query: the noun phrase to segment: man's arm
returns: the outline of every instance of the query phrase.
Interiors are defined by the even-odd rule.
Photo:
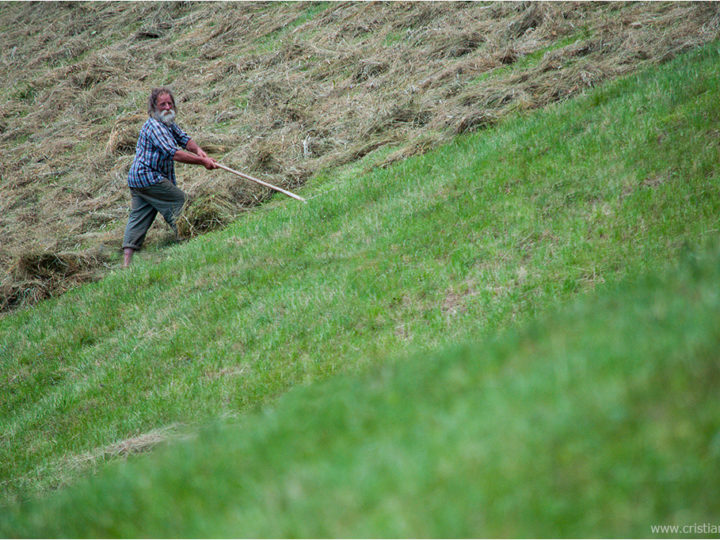
[[[194,140],[190,139],[186,145],[186,149],[191,152],[195,153],[201,157],[208,157],[208,156],[197,144]]]
[[[186,150],[177,149],[172,160],[184,163],[202,165],[206,167],[206,169],[216,169],[218,167],[214,160],[211,158],[191,139],[186,145]]]

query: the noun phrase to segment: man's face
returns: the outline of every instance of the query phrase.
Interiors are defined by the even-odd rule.
[[[157,99],[156,104],[156,113],[158,118],[164,123],[169,125],[174,121],[176,116],[172,99],[169,94],[160,94]]]

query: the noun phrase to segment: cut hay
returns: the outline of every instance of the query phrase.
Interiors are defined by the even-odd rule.
[[[61,294],[78,285],[99,280],[110,265],[111,255],[106,248],[98,247],[83,253],[40,251],[30,251],[22,254],[16,258],[4,280],[0,284],[0,313],[22,306],[35,304],[39,301]]]
[[[76,455],[65,456],[58,465],[62,468],[68,468],[76,470],[95,465],[98,461],[121,458],[126,458],[130,456],[147,452],[160,445],[171,441],[188,440],[195,436],[185,430],[182,424],[174,423],[167,426],[155,429],[145,433],[116,442],[112,444]]]
[[[35,274],[49,273],[53,278],[25,277],[9,269],[19,261],[6,254],[24,252],[31,246],[66,254],[78,250],[78,238],[93,239],[93,227],[102,232],[97,242],[112,236],[119,249],[129,202],[125,181],[145,114],[146,96],[152,86],[172,85],[179,103],[179,124],[215,158],[283,188],[294,190],[315,173],[356,160],[389,145],[394,149],[379,166],[431,149],[456,134],[489,128],[509,114],[569,99],[602,82],[663,61],[720,37],[720,3],[650,3],[331,3],[322,10],[309,3],[149,3],[7,4],[0,6],[0,46],[5,52],[0,67],[0,77],[8,83],[0,99],[0,151],[3,156],[0,187],[0,224],[6,255],[0,254],[4,304],[31,302],[83,273],[64,273],[73,263],[47,260],[35,266]],[[179,227],[189,236],[219,228],[273,195],[267,191],[198,167],[178,165],[179,187],[194,196]],[[32,274],[33,262],[21,263]],[[59,286],[37,285],[48,279]]]
[[[146,433],[120,441],[105,448],[101,451],[103,456],[112,458],[147,452],[158,445],[167,441],[174,436],[177,437],[176,433],[180,424],[173,424],[163,428],[156,429]]]
[[[67,277],[84,273],[96,266],[97,266],[98,260],[86,255],[71,253],[31,252],[21,255],[12,270],[16,276],[22,279],[46,279],[56,277]]]
[[[184,238],[191,238],[203,233],[209,232],[223,227],[234,220],[243,210],[260,204],[272,195],[269,190],[218,170],[214,173],[216,177],[213,182],[201,185],[188,192],[189,198],[177,223],[180,236]]]
[[[140,129],[147,118],[147,114],[140,113],[121,117],[117,119],[113,127],[105,147],[105,151],[107,155],[127,154],[131,153],[134,154]]]
[[[236,217],[237,211],[230,198],[221,196],[216,193],[204,193],[190,200],[184,209],[177,223],[179,234],[184,238],[190,238],[200,234],[221,228],[230,222]]]

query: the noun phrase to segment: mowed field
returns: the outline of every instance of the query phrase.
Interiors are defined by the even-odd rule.
[[[271,201],[224,229],[170,249],[95,283],[2,320],[0,330],[2,357],[2,470],[5,505],[0,530],[6,536],[606,536],[649,536],[652,524],[717,521],[717,449],[718,253],[718,45],[711,45],[661,67],[607,85],[560,106],[509,119],[482,133],[462,137],[432,152],[363,174],[370,158],[306,185],[307,206],[285,198]]]
[[[577,95],[608,80],[669,59],[718,38],[718,4],[663,2],[639,3],[334,3],[312,2],[270,3],[6,3],[0,4],[0,78],[5,82],[0,89],[0,230],[0,312],[35,303],[84,282],[95,281],[120,263],[119,249],[129,206],[126,178],[151,87],[169,85],[178,93],[179,124],[218,160],[282,187],[297,188],[315,175],[377,152],[384,155],[371,163],[382,167],[437,146],[459,134],[485,129],[509,114],[536,109]],[[180,225],[185,236],[192,237],[223,226],[271,196],[271,192],[223,172],[180,165],[180,186],[195,198]],[[160,222],[150,231],[148,249],[163,248],[171,236]]]

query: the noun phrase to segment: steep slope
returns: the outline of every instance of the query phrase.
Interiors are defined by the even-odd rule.
[[[720,498],[720,403],[716,397],[720,378],[720,251],[687,257],[682,264],[582,299],[542,322],[471,345],[423,354],[357,375],[294,389],[272,408],[244,418],[241,423],[221,423],[200,432],[195,440],[176,443],[145,457],[104,469],[101,475],[40,501],[6,509],[0,516],[0,535],[7,537],[229,537],[315,538],[326,537],[640,537],[717,536]],[[652,527],[681,526],[675,534],[664,535]]]
[[[225,417],[245,418],[249,412],[269,405],[293,387],[387,363],[389,358],[420,352],[429,354],[442,345],[486,337],[550,310],[605,283],[634,278],[718,239],[720,157],[717,143],[720,85],[717,43],[664,65],[609,84],[560,105],[510,118],[481,133],[463,136],[429,153],[362,174],[374,156],[329,177],[319,176],[306,186],[312,205],[272,201],[225,229],[170,249],[158,260],[141,260],[129,271],[110,273],[104,280],[0,320],[0,474],[4,502],[10,503],[71,484],[110,461],[147,450],[168,437],[195,432],[198,426]],[[645,343],[663,339],[646,325]],[[642,360],[652,369],[655,355],[645,352]],[[622,372],[606,375],[622,384]]]
[[[36,302],[82,281],[95,280],[118,262],[118,249],[129,203],[124,182],[150,87],[171,84],[180,98],[181,124],[205,147],[231,165],[287,187],[298,187],[314,174],[374,153],[384,156],[372,164],[384,166],[409,155],[421,153],[456,134],[489,126],[510,112],[537,108],[578,94],[600,82],[670,58],[719,36],[717,3],[373,3],[5,3],[0,6],[0,78],[6,82],[0,91],[0,235],[0,309]],[[180,166],[181,185],[196,197],[182,224],[189,237],[226,224],[244,210],[271,195],[231,176]],[[165,229],[158,223],[150,235],[150,246],[165,243]]]

